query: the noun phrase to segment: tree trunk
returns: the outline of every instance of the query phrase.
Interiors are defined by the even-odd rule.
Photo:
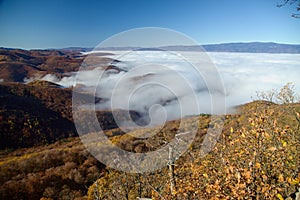
[[[168,162],[169,171],[170,187],[171,194],[175,194],[175,188],[176,184],[174,174],[174,167],[173,152],[173,148],[171,147],[169,147],[169,164]]]

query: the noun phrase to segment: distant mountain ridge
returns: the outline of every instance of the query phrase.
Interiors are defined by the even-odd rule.
[[[80,52],[87,52],[95,50],[108,51],[126,51],[130,50],[149,51],[161,50],[178,51],[201,51],[204,49],[208,52],[234,52],[257,53],[285,53],[300,54],[300,44],[289,44],[269,42],[248,42],[250,43],[242,42],[237,42],[235,43],[224,43],[216,44],[196,45],[186,46],[182,45],[166,46],[156,47],[158,48],[148,47],[127,46],[125,47],[104,47],[100,48],[100,47],[96,48],[82,47],[74,47],[60,48],[54,49],[54,48],[43,50],[44,49],[38,50],[30,50],[33,51],[60,51],[66,54],[76,54]],[[0,47],[0,51],[3,50],[18,50],[23,51],[20,49],[8,48]]]
[[[253,42],[251,43],[227,43],[221,44],[203,45],[203,47],[206,51],[211,52],[239,52],[260,53],[290,53],[299,54],[300,52],[300,46],[298,43],[297,45],[293,44],[282,44],[270,42],[269,43]]]
[[[285,53],[300,54],[300,44],[286,44],[270,42],[264,43],[266,42],[253,42],[247,43],[240,42],[236,43],[232,43],[210,44],[205,45],[185,46],[176,45],[174,46],[162,46],[157,48],[131,47],[132,46],[124,47],[111,47],[97,48],[95,49],[91,48],[87,48],[73,47],[61,49],[67,51],[79,50],[83,52],[86,52],[94,50],[111,51],[126,51],[130,50],[151,51],[157,50],[176,51],[202,51],[203,47],[207,52],[234,52],[257,53]]]

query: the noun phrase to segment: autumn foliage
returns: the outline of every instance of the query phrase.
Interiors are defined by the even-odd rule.
[[[89,189],[88,195],[88,199],[134,199],[141,196],[156,199],[281,199],[279,200],[295,195],[299,187],[300,175],[300,144],[299,123],[297,120],[297,114],[299,117],[300,104],[293,104],[277,105],[269,102],[257,101],[239,108],[239,114],[229,115],[226,117],[224,130],[218,142],[212,151],[204,157],[200,157],[198,144],[192,144],[193,148],[175,163],[176,190],[172,194],[170,191],[170,181],[167,175],[168,171],[167,167],[159,171],[139,176],[136,174],[130,174],[113,171],[97,180]],[[197,142],[201,142],[201,139],[196,139]]]

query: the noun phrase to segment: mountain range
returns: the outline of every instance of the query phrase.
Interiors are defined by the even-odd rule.
[[[215,44],[197,45],[187,46],[181,45],[167,46],[163,46],[155,48],[134,47],[130,46],[124,47],[108,47],[98,48],[93,50],[111,51],[123,51],[132,50],[153,51],[157,50],[182,51],[203,51],[203,49],[208,52],[234,52],[257,53],[285,53],[300,54],[300,44],[286,44],[270,42],[265,43],[263,42],[255,42],[245,43],[239,42],[237,43],[227,43]],[[92,51],[94,48],[69,47],[71,48],[65,48],[60,50],[69,51],[80,51],[85,52]]]

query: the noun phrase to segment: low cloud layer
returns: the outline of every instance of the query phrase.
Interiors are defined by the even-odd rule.
[[[293,82],[299,94],[300,82],[299,78],[300,70],[300,59],[299,55],[289,54],[264,54],[242,53],[208,53],[211,63],[203,53],[193,52],[186,52],[174,53],[150,51],[132,51],[130,52],[114,52],[115,55],[109,57],[123,61],[114,64],[114,68],[104,71],[102,67],[97,67],[92,70],[83,70],[79,72],[75,72],[67,77],[59,79],[53,75],[47,75],[41,79],[51,81],[66,87],[75,86],[80,87],[83,91],[92,93],[104,100],[96,104],[96,108],[100,110],[107,109],[119,109],[133,110],[143,113],[149,113],[148,117],[152,118],[153,123],[161,123],[160,121],[156,122],[154,119],[164,118],[168,120],[199,113],[223,113],[222,105],[225,96],[227,107],[242,104],[251,101],[251,97],[255,97],[257,91],[263,91],[275,88],[280,88],[288,82]],[[199,66],[194,68],[191,64]],[[224,84],[224,92],[221,80]],[[212,67],[214,63],[216,68]],[[184,59],[188,58],[188,62]],[[221,79],[217,76],[220,75]]]
[[[293,82],[297,93],[300,94],[300,81],[299,77],[300,73],[300,58],[299,54],[273,54],[251,53],[209,53],[209,55],[217,66],[224,81],[224,85],[228,95],[227,98],[227,102],[228,106],[242,104],[251,101],[251,97],[256,98],[256,91],[266,91],[272,89],[279,89],[288,82]]]

